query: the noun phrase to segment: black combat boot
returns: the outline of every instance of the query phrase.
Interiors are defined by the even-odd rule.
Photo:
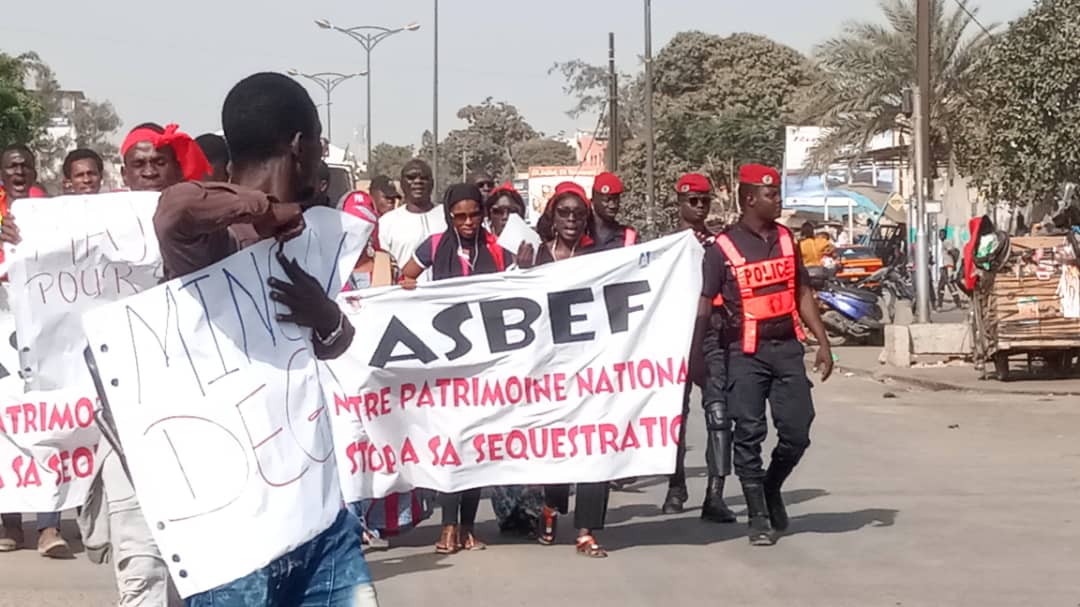
[[[763,485],[760,481],[754,480],[752,481],[743,481],[742,485],[747,507],[749,520],[748,527],[748,538],[751,545],[756,546],[770,546],[776,543],[773,536],[767,509]]]
[[[795,467],[795,463],[788,460],[774,458],[771,462],[766,474],[763,485],[769,515],[772,528],[779,532],[787,531],[789,525],[789,520],[785,505],[783,501],[781,489],[784,482]]]
[[[721,476],[709,476],[705,499],[702,506],[701,513],[701,518],[704,520],[717,523],[732,523],[736,521],[736,517],[726,504],[723,497],[725,478]]]
[[[683,512],[685,503],[688,499],[688,493],[686,485],[680,486],[670,486],[662,506],[662,510],[663,514],[677,514]]]

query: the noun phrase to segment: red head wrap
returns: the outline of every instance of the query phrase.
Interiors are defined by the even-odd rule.
[[[509,193],[520,194],[510,181],[507,181],[492,190],[489,195],[489,199],[493,199],[501,193],[504,192]]]
[[[555,202],[563,197],[564,194],[573,194],[580,198],[591,212],[592,205],[591,201],[583,187],[575,182],[569,181],[565,181],[558,184],[555,188],[545,207],[545,214],[550,213]],[[584,247],[591,246],[594,242],[590,235],[586,232],[581,235],[580,245]]]
[[[170,124],[165,127],[164,132],[160,133],[148,128],[142,128],[134,130],[127,135],[121,147],[121,154],[125,155],[130,148],[141,142],[148,142],[156,149],[168,146],[172,148],[182,172],[185,180],[190,181],[197,181],[212,173],[212,168],[205,155],[198,145],[188,134],[178,131],[178,125]]]
[[[376,208],[373,200],[368,193],[361,191],[355,191],[346,195],[342,204],[342,211],[349,214],[371,222],[375,224],[373,231],[370,238],[370,243],[375,250],[381,250],[378,234],[378,218]]]

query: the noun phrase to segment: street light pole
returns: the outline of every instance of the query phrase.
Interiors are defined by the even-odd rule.
[[[358,26],[347,28],[336,26],[325,19],[315,20],[316,25],[321,28],[340,32],[350,37],[361,45],[366,52],[367,96],[367,108],[366,112],[367,128],[367,153],[366,162],[370,171],[373,133],[372,122],[372,106],[371,102],[372,90],[371,65],[371,53],[376,45],[392,35],[406,31],[417,31],[421,26],[417,23],[413,23],[397,28],[390,28],[379,26]]]
[[[929,257],[926,215],[926,196],[930,193],[927,187],[930,173],[929,131],[931,87],[930,82],[931,28],[931,0],[918,0],[917,7],[916,81],[914,106],[915,186],[915,270],[917,317],[919,323],[928,323],[930,310]]]
[[[434,54],[433,59],[433,124],[432,143],[433,147],[432,156],[433,190],[438,196],[439,158],[438,150],[439,134],[438,114],[439,106],[439,74],[438,70],[439,64],[439,35],[438,0],[434,0],[433,23]]]
[[[646,175],[647,179],[646,198],[647,225],[651,233],[655,228],[656,185],[655,180],[655,153],[653,115],[653,79],[651,5],[651,0],[644,0],[645,46],[645,107],[646,148],[647,152],[646,165]]]
[[[331,96],[332,92],[342,83],[357,76],[364,76],[367,72],[362,72],[347,74],[335,72],[302,73],[295,69],[289,69],[288,74],[295,77],[297,76],[305,78],[316,83],[325,91],[326,97],[326,138],[329,143],[332,139],[331,105],[332,107]]]

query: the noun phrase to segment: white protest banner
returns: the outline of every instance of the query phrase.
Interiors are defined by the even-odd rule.
[[[107,194],[19,200],[13,208],[23,242],[14,247],[8,246],[7,254],[11,259],[11,292],[21,352],[20,359],[28,387],[39,390],[77,388],[93,390],[83,357],[85,341],[80,324],[82,313],[97,306],[129,296],[156,285],[161,277],[161,259],[152,221],[159,195],[155,192],[120,192]]]
[[[275,319],[289,310],[270,298],[269,277],[290,281],[275,257],[278,243],[267,239],[202,270],[85,314],[84,324],[143,511],[182,597],[187,597],[242,577],[314,537],[333,522],[342,506],[327,406],[314,358],[311,331]],[[368,239],[373,223],[319,206],[306,212],[304,234],[284,244],[285,255],[295,259],[333,296],[337,294]]]
[[[71,389],[10,395],[0,396],[0,512],[54,512],[83,505],[98,463],[96,457],[100,433],[94,422],[95,396],[92,391],[84,394]]]
[[[20,365],[16,339],[16,329],[14,313],[11,309],[11,300],[9,282],[0,282],[0,395],[21,393],[24,389],[24,383],[19,374]]]
[[[344,294],[338,299],[359,331],[346,355],[327,364],[342,387],[331,396],[339,464],[346,501],[382,496],[416,486],[448,491],[488,485],[584,482],[666,473],[673,471],[690,342],[701,288],[702,248],[691,234],[685,233],[633,247],[579,257],[530,270],[457,279],[422,285],[413,292],[394,288]]]

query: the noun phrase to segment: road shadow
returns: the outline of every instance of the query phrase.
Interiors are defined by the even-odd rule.
[[[608,525],[617,525],[639,518],[665,516],[661,510],[662,503],[655,504],[631,504],[609,509],[606,520]],[[803,503],[829,495],[828,491],[821,489],[797,489],[784,493],[785,504],[791,505]],[[725,502],[739,515],[745,515],[745,501],[742,495],[740,486],[735,482],[725,487]],[[699,495],[691,494],[691,498],[680,517],[690,513],[700,512],[701,506],[704,499],[704,490]]]
[[[852,532],[868,527],[890,527],[895,524],[899,511],[894,509],[865,509],[852,512],[842,513],[812,513],[791,518],[791,526],[786,535],[794,535],[802,533],[810,533],[831,534]]]
[[[431,552],[406,555],[400,552],[397,556],[391,551],[389,552],[380,552],[367,555],[367,562],[374,581],[379,582],[401,575],[444,569],[453,566],[445,561],[448,555],[442,555]],[[381,556],[376,561],[374,554]]]

